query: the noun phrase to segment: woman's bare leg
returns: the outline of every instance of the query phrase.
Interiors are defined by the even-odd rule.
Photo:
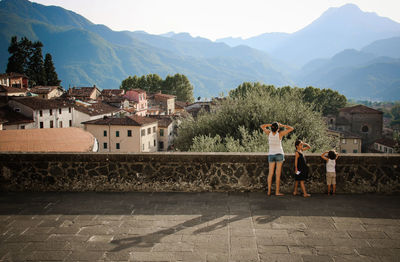
[[[307,195],[306,189],[304,183],[304,181],[300,181],[301,189],[302,187],[303,195],[304,197],[308,197],[312,195],[308,194]]]
[[[277,162],[276,167],[277,165],[276,170],[276,190],[275,195],[276,195],[280,196],[284,194],[280,193],[280,181],[281,173],[283,162]]]
[[[268,184],[268,191],[267,193],[269,197],[271,195],[271,191],[272,179],[274,173],[275,167],[275,162],[270,162],[269,165],[269,172],[267,180]]]
[[[298,181],[295,181],[293,195],[297,195],[298,191]]]

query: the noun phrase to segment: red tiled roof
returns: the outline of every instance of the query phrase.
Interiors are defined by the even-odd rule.
[[[383,114],[383,112],[363,105],[357,105],[355,106],[342,108],[338,111],[343,112],[345,112],[353,114],[355,113],[372,114]]]
[[[6,73],[0,74],[0,78],[20,78],[18,77],[29,78],[25,75],[20,73],[9,72],[11,73]]]
[[[7,152],[87,152],[92,151],[95,140],[92,134],[79,128],[48,128],[44,129],[9,130],[0,130],[0,151]]]
[[[90,97],[90,95],[98,88],[95,86],[91,87],[74,87],[69,89],[68,92],[68,96],[75,97]]]
[[[158,121],[157,120],[146,117],[136,116],[138,115],[134,115],[132,116],[126,116],[122,118],[112,117],[106,117],[99,119],[83,122],[83,124],[105,125],[114,125],[133,126],[141,126],[149,124],[155,123]]]
[[[57,99],[42,99],[34,97],[12,97],[11,99],[28,107],[35,110],[46,109],[55,109],[59,108],[72,107],[73,105],[72,101]]]
[[[0,119],[2,119],[6,121],[8,123],[5,125],[13,125],[17,124],[30,123],[34,122],[34,120],[23,115],[17,112],[15,112],[10,108],[7,106],[3,106],[5,107],[0,107]]]
[[[173,121],[173,119],[169,116],[153,115],[148,116],[150,117],[158,120],[158,126],[160,127],[167,128]]]
[[[103,89],[101,92],[102,95],[105,96],[122,96],[124,94],[124,90],[122,89]]]
[[[188,105],[190,104],[187,102],[179,101],[175,101],[175,108],[178,109],[183,109]]]
[[[397,142],[392,139],[386,138],[382,138],[377,140],[373,143],[376,143],[389,147],[393,148],[395,145],[396,143]]]
[[[9,87],[9,86],[0,85],[0,92],[9,93],[9,94],[16,93],[26,92],[25,93],[28,91],[26,89],[22,88]]]
[[[115,113],[119,111],[120,111],[120,109],[109,105],[105,103],[101,102],[97,102],[95,103],[88,103],[84,104],[76,103],[74,106],[75,110],[86,114],[92,116],[102,115],[104,114]]]
[[[59,86],[35,86],[35,87],[30,89],[30,92],[36,94],[47,94],[54,90],[55,89],[60,88],[61,90],[61,87]]]
[[[157,98],[166,99],[171,99],[176,98],[176,96],[167,94],[158,93],[154,94],[155,99],[157,96]]]

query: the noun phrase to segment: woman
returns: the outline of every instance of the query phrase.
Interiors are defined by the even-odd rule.
[[[268,191],[267,193],[269,197],[271,194],[271,189],[272,179],[276,166],[276,189],[275,196],[282,196],[283,194],[279,192],[280,184],[280,179],[283,161],[284,161],[284,154],[281,142],[283,137],[293,131],[293,127],[286,125],[282,125],[277,122],[270,124],[264,124],[260,126],[264,132],[268,135],[269,141],[269,148],[268,159],[269,163],[268,186]],[[280,132],[280,127],[284,127],[286,129]],[[271,130],[267,129],[268,126]]]

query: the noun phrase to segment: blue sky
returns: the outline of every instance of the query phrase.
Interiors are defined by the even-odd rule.
[[[57,5],[82,15],[94,23],[103,24],[116,31],[127,30],[132,31],[141,30],[154,34],[160,34],[172,31],[177,32],[187,32],[194,36],[202,36],[212,40],[230,36],[247,38],[269,32],[283,32],[292,33],[308,25],[330,7],[338,7],[348,3],[354,3],[362,10],[366,12],[374,12],[381,16],[390,18],[396,22],[400,22],[400,0],[277,0],[199,0],[195,1],[190,0],[78,0],[34,0],[34,2],[46,5]]]

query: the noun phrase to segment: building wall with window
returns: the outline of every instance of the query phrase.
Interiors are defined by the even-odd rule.
[[[153,124],[138,126],[116,125],[103,125],[85,124],[85,130],[94,135],[99,143],[99,151],[104,153],[109,152],[131,153],[140,152],[157,152],[157,122]]]
[[[73,107],[64,107],[49,109],[46,108],[42,109],[34,109],[30,107],[13,100],[10,100],[9,104],[15,112],[18,112],[34,120],[33,128],[63,128],[72,126],[73,114]]]
[[[359,138],[345,137],[341,137],[340,140],[340,152],[343,153],[361,153],[362,140]]]
[[[167,127],[163,127],[159,126],[158,135],[158,151],[165,151],[169,150],[173,142],[173,123],[172,123]]]

